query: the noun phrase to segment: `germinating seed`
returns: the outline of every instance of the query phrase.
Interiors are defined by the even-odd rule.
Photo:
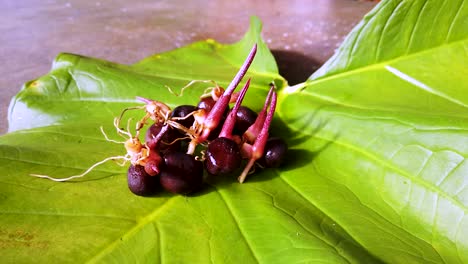
[[[271,85],[262,110],[257,114],[249,108],[240,104],[249,89],[250,78],[240,92],[234,91],[246,73],[256,53],[257,48],[255,44],[244,63],[228,87],[224,89],[212,81],[193,81],[181,89],[181,96],[184,89],[197,82],[213,83],[215,87],[205,90],[197,106],[182,105],[172,109],[163,102],[141,97],[136,98],[144,103],[144,106],[125,108],[119,117],[114,119],[114,126],[118,134],[126,139],[123,141],[111,140],[101,129],[107,141],[123,144],[126,150],[126,155],[108,158],[93,165],[88,170],[81,174],[62,179],[53,178],[46,175],[30,174],[34,176],[59,181],[82,177],[95,167],[109,160],[121,160],[120,166],[130,162],[127,176],[129,189],[136,195],[144,196],[153,195],[159,191],[159,186],[173,193],[186,195],[201,189],[204,170],[213,175],[232,174],[243,166],[242,160],[246,160],[245,166],[242,170],[238,179],[242,183],[253,170],[256,163],[261,167],[278,167],[285,157],[287,146],[284,140],[277,138],[269,138],[269,129],[275,110],[277,98],[275,86]],[[130,110],[143,111],[143,117],[137,121],[134,129],[130,128],[131,119],[127,120],[126,129],[121,126],[125,113]],[[139,138],[141,130],[147,126],[144,143]],[[233,108],[229,110],[229,104],[235,102]]]

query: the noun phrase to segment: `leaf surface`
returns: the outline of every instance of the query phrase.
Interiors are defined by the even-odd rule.
[[[390,1],[382,2],[351,34],[338,52],[313,79],[290,88],[278,73],[274,59],[260,37],[260,23],[255,17],[245,38],[234,45],[223,45],[210,40],[147,58],[133,65],[122,65],[71,54],[61,54],[57,58],[50,73],[26,84],[10,105],[10,133],[0,137],[0,259],[4,262],[73,262],[260,263],[468,263],[468,221],[466,214],[468,207],[468,123],[467,70],[468,44],[466,28],[467,9],[464,1],[445,2],[430,31],[420,10],[439,8],[438,1]],[[193,79],[212,79],[226,87],[254,42],[259,42],[259,52],[249,72],[253,82],[246,98],[247,105],[257,110],[261,107],[270,82],[275,81],[280,90],[279,106],[271,132],[286,139],[291,147],[285,167],[257,172],[241,185],[232,178],[209,179],[202,193],[190,197],[176,196],[163,192],[152,198],[138,197],[130,193],[126,185],[126,168],[111,163],[100,166],[91,174],[75,181],[60,183],[29,177],[29,172],[62,176],[80,173],[96,161],[123,154],[123,146],[105,141],[99,130],[100,125],[113,139],[117,139],[111,122],[123,108],[136,105],[135,96],[153,98],[172,105],[194,104],[208,84],[198,84],[178,97],[168,91],[166,84],[176,91]],[[431,32],[438,36],[444,29],[448,32],[443,40],[435,38],[420,46]],[[374,54],[388,54],[392,45],[399,48],[390,55],[373,57],[364,51],[376,48]],[[381,27],[381,44],[376,46],[374,32]],[[398,41],[388,43],[398,32],[407,32],[413,26],[412,33],[399,35]]]
[[[226,87],[255,41],[259,43],[259,51],[247,76],[253,76],[252,84],[245,100],[246,104],[257,110],[261,108],[271,81],[275,81],[280,89],[286,82],[278,74],[274,59],[260,37],[260,22],[254,18],[250,30],[242,41],[232,45],[222,45],[211,40],[192,44],[184,48],[150,57],[129,66],[71,54],[62,54],[57,57],[49,74],[27,83],[23,89],[12,101],[10,108],[10,133],[0,137],[0,223],[0,255],[3,262],[24,262],[47,263],[52,259],[58,262],[147,262],[182,263],[297,262],[304,260],[335,263],[363,260],[377,261],[340,227],[281,179],[278,171],[272,170],[257,174],[248,184],[240,185],[235,181],[235,177],[210,181],[202,193],[190,197],[174,196],[162,191],[157,197],[143,198],[131,194],[126,184],[126,168],[112,163],[101,165],[84,178],[62,183],[53,182],[28,176],[31,172],[63,177],[80,173],[92,164],[107,157],[122,155],[124,146],[105,141],[99,129],[100,125],[112,139],[119,139],[112,125],[113,120],[125,107],[139,105],[134,98],[140,96],[157,99],[173,106],[183,104],[196,104],[198,97],[209,84],[201,84],[185,90],[183,96],[176,97],[165,86],[169,86],[176,91],[193,79],[200,80],[212,79]],[[142,116],[140,111],[133,116]]]
[[[325,64],[310,77],[312,80],[350,71],[376,64],[387,62],[436,48],[455,42],[466,39],[468,32],[468,19],[466,15],[468,11],[468,5],[465,0],[442,1],[432,0],[387,0],[380,3],[374,10],[367,14],[359,24],[352,30],[338,50]]]
[[[296,170],[284,172],[282,176],[309,200],[347,230],[368,251],[389,263],[466,263],[468,259],[468,240],[465,235],[468,229],[468,164],[466,160],[468,153],[468,66],[468,30],[464,26],[468,12],[465,2],[450,1],[383,1],[350,35],[339,51],[322,69],[325,74],[318,72],[306,83],[285,89],[279,109],[281,118],[300,139],[302,148],[310,150],[314,158],[301,170],[308,171],[315,180],[312,188],[304,179],[295,176]],[[414,14],[444,7],[438,17]],[[435,32],[449,32],[442,37],[425,39]],[[423,25],[430,20],[436,20],[430,31]],[[376,39],[383,39],[377,46]],[[291,105],[302,105],[293,109]]]

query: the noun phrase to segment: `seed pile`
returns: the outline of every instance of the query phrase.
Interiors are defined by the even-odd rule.
[[[250,85],[250,78],[239,92],[234,91],[246,73],[256,54],[257,47],[255,44],[239,71],[226,89],[216,85],[200,97],[198,105],[181,105],[172,109],[164,103],[159,101],[138,97],[145,105],[126,109],[113,121],[118,133],[128,138],[124,143],[127,154],[121,157],[124,163],[130,161],[130,166],[127,175],[129,189],[137,195],[145,196],[152,195],[159,190],[161,186],[168,191],[179,194],[188,194],[200,189],[203,183],[204,171],[212,175],[233,174],[237,169],[241,173],[237,180],[242,183],[253,170],[256,165],[263,168],[279,166],[284,158],[287,148],[285,141],[279,138],[269,138],[269,129],[275,111],[277,96],[274,85],[272,84],[261,111],[257,113],[247,107],[241,105]],[[120,125],[126,111],[134,109],[144,110],[143,117],[137,121],[135,129],[130,130],[130,119],[125,130]],[[93,167],[113,158],[109,158],[94,165],[83,174],[63,179],[57,179],[42,175],[32,175],[39,177],[60,181],[68,180],[75,177],[80,177],[90,171]],[[140,132],[146,127],[145,142],[140,141]],[[234,104],[232,109],[228,108],[230,103]],[[112,141],[106,136],[106,140]]]

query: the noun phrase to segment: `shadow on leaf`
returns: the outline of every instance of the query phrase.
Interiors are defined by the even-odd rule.
[[[322,63],[312,58],[306,56],[298,52],[293,51],[279,50],[272,50],[272,53],[278,65],[280,75],[281,75],[288,81],[289,85],[294,85],[303,82],[317,69],[322,65]]]
[[[328,122],[328,120],[321,119],[317,122],[314,123],[314,120],[318,119],[318,115],[322,107],[317,108],[306,116],[299,117],[295,119],[289,120],[287,123],[283,120],[279,118],[274,119],[271,126],[270,131],[271,136],[279,136],[286,140],[290,149],[302,143],[307,141],[322,130]],[[289,123],[296,123],[297,121],[303,124],[293,131],[288,124]]]

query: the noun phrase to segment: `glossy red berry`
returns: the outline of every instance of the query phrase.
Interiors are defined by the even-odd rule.
[[[180,118],[185,118],[183,119],[177,120],[175,121],[187,128],[189,128],[193,125],[194,121],[194,117],[189,115],[193,112],[197,110],[197,107],[192,105],[182,105],[175,108],[174,108],[171,114],[171,117]],[[186,118],[185,119],[186,116],[190,116]]]
[[[180,133],[176,129],[169,127],[165,131],[161,132],[162,128],[164,127],[164,123],[155,123],[149,127],[147,131],[145,136],[145,140],[146,144],[151,150],[163,153],[169,151],[179,151],[181,147],[181,142],[175,140],[180,137]],[[159,135],[159,133],[163,133],[163,135]]]
[[[195,160],[194,156],[185,153],[177,152],[167,153],[164,157],[165,166],[160,175],[160,183],[165,189],[173,193],[182,194],[188,194],[197,190],[200,188],[203,182],[203,166],[202,162]]]
[[[272,137],[267,140],[264,150],[263,156],[258,160],[259,164],[263,166],[264,167],[270,168],[275,167],[279,167],[285,158],[288,147],[286,142],[282,139],[277,137]]]
[[[205,163],[205,167],[208,172],[213,175],[226,174],[230,173],[239,168],[242,160],[239,148],[236,143],[232,139],[221,137],[214,140],[209,144],[206,152]]]
[[[131,165],[128,170],[127,176],[128,184],[129,189],[135,194],[141,196],[148,196],[153,195],[158,192],[159,186],[159,181],[158,177],[151,176],[146,173],[145,168],[140,165]]]

